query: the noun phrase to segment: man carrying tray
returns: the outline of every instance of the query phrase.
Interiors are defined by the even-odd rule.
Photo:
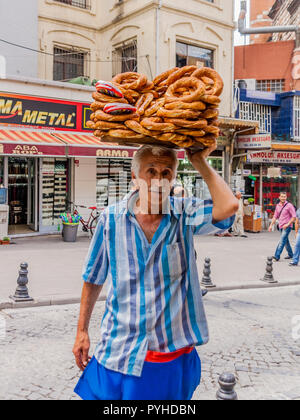
[[[182,198],[170,197],[170,190],[175,180],[178,163],[175,150],[160,147],[144,146],[136,153],[132,167],[132,175],[137,187],[124,201],[107,208],[101,217],[88,254],[83,273],[84,282],[77,335],[73,351],[78,367],[84,372],[75,389],[76,393],[84,400],[190,400],[201,379],[201,363],[195,347],[208,343],[208,328],[203,306],[196,264],[193,234],[212,234],[230,228],[239,205],[226,183],[208,164],[206,160],[215,147],[192,154],[188,151],[188,156],[195,169],[199,171],[209,188],[213,201],[202,201],[195,198]],[[104,282],[108,283],[106,307],[101,326],[101,339],[90,362],[89,357],[90,342],[88,331],[90,319]]]

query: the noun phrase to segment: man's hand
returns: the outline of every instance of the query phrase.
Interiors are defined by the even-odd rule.
[[[268,232],[272,232],[273,227],[272,223],[268,229]]]
[[[291,226],[289,224],[285,224],[283,227],[283,230],[285,230],[289,228]]]
[[[90,359],[89,357],[90,341],[89,337],[88,332],[78,332],[77,335],[73,349],[73,353],[75,357],[77,366],[78,366],[81,371],[84,371],[88,364]]]
[[[212,146],[200,151],[193,154],[190,150],[186,150],[188,158],[197,171],[198,169],[199,171],[199,165],[201,166],[205,160],[209,157],[211,153],[217,149],[217,144],[216,144]]]

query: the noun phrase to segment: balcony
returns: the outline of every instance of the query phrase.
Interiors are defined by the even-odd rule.
[[[60,3],[61,3],[75,7],[77,7],[86,10],[91,10],[91,0],[54,0],[55,2]]]

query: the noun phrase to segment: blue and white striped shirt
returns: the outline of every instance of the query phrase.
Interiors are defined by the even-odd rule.
[[[101,325],[101,340],[95,351],[95,356],[99,363],[111,370],[125,374],[140,377],[148,350],[160,352],[172,352],[190,346],[199,346],[207,343],[209,338],[207,323],[203,305],[196,264],[193,235],[197,234],[204,235],[226,230],[232,225],[234,217],[216,225],[212,224],[213,201],[203,201],[193,198],[186,199],[170,198],[169,214],[164,215],[150,245],[132,210],[139,194],[135,191],[128,198],[114,206],[108,207],[102,215],[90,247],[83,273],[83,281],[97,285],[103,285],[107,280],[108,286],[106,306]]]

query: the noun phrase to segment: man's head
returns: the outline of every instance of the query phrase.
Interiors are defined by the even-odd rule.
[[[135,155],[132,164],[132,176],[135,183],[140,192],[140,198],[143,209],[147,208],[150,214],[157,213],[152,209],[156,206],[158,214],[162,209],[162,205],[170,195],[170,192],[175,179],[178,166],[178,161],[176,152],[172,149],[164,147],[158,147],[146,145],[141,148]]]
[[[287,200],[287,193],[285,192],[281,192],[279,198],[280,201],[283,205]]]
[[[242,197],[242,193],[239,191],[237,191],[236,194],[236,198],[240,200]]]

